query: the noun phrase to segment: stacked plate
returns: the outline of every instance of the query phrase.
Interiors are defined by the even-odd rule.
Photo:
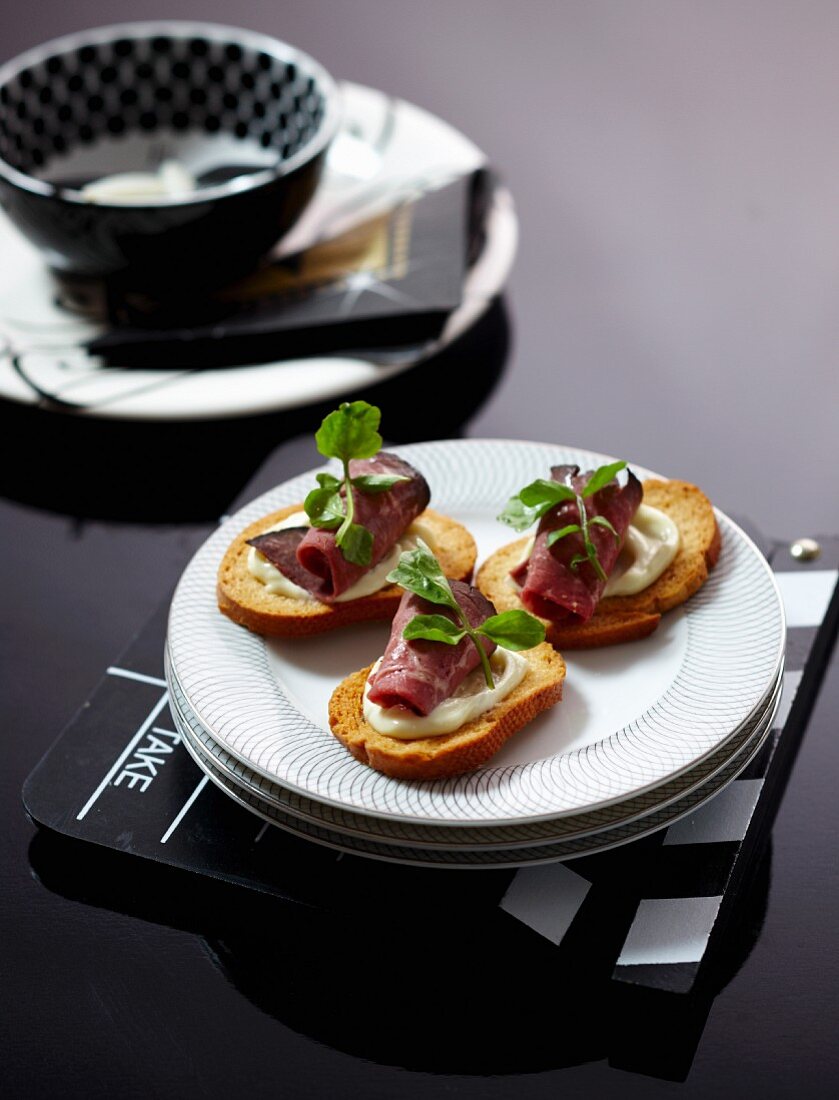
[[[601,650],[565,654],[568,669],[562,702],[515,735],[485,768],[444,782],[407,782],[389,778],[356,761],[330,733],[326,713],[331,690],[347,675],[380,656],[389,635],[389,624],[367,624],[308,639],[265,640],[235,625],[216,610],[215,573],[226,548],[240,530],[263,515],[301,500],[314,483],[314,470],[263,495],[226,522],[196,554],[179,583],[171,608],[166,659],[174,720],[196,762],[219,787],[243,805],[297,836],[362,856],[431,867],[496,868],[549,862],[602,851],[666,826],[713,797],[746,766],[767,735],[778,705],[786,630],[780,597],[768,564],[748,537],[722,513],[717,513],[722,536],[722,557],[704,587],[683,607],[668,613],[650,639]],[[433,507],[466,524],[476,538],[480,560],[511,539],[510,531],[495,519],[509,496],[557,463],[575,463],[587,470],[610,460],[605,456],[549,444],[465,439],[398,448],[430,481]],[[658,476],[632,464],[639,477]]]

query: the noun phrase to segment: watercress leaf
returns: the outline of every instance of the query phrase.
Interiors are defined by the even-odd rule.
[[[338,490],[341,485],[340,479],[328,473],[320,473],[316,475],[316,479],[320,487],[334,490]]]
[[[361,491],[367,493],[380,493],[390,489],[396,482],[411,480],[401,475],[370,474],[368,475],[361,475],[351,479],[352,485]]]
[[[373,536],[367,528],[357,524],[350,524],[342,528],[336,537],[336,543],[340,548],[344,557],[348,561],[358,565],[369,566],[372,559]]]
[[[579,524],[569,524],[560,529],[550,532],[546,538],[548,548],[561,539],[571,534],[580,532],[581,528]]]
[[[592,495],[610,482],[620,470],[624,469],[628,464],[624,461],[619,461],[602,466],[595,470],[582,492],[582,497],[587,497]]]
[[[544,515],[552,506],[567,500],[575,500],[575,493],[570,487],[548,479],[538,479],[525,487],[517,494],[510,499],[498,519],[519,531],[525,530]]]
[[[330,486],[311,490],[304,500],[304,509],[312,525],[319,528],[333,528],[339,526],[345,515],[345,502],[338,492]]]
[[[528,507],[534,507],[545,503],[550,506],[568,500],[574,500],[576,495],[570,487],[552,480],[538,479],[525,487],[520,491],[519,496],[523,504]]]
[[[466,635],[466,631],[457,625],[445,616],[437,614],[416,615],[406,626],[403,631],[403,637],[407,640],[425,640],[444,643],[450,645],[457,645]]]
[[[571,560],[569,564],[570,569],[574,572],[577,572],[579,565],[589,560],[588,555],[584,554],[576,554]]]
[[[551,505],[545,504],[537,508],[527,508],[517,495],[510,499],[502,512],[498,515],[497,519],[519,532],[523,531],[532,526]]]
[[[589,526],[595,525],[604,527],[610,531],[614,536],[616,541],[620,541],[620,537],[611,522],[603,516],[598,515],[589,519]]]
[[[315,436],[316,444],[320,453],[327,457],[333,457],[345,462],[353,458],[370,458],[378,452],[382,445],[382,438],[378,431],[381,415],[380,409],[364,401],[357,401],[350,403],[344,402],[324,419]]]
[[[545,626],[540,620],[523,610],[518,609],[504,612],[490,617],[477,629],[477,633],[484,635],[503,648],[516,651],[529,649],[543,642],[545,638]]]
[[[459,606],[456,601],[449,584],[437,560],[422,540],[418,540],[418,546],[414,550],[403,552],[397,565],[387,576],[388,581],[396,584],[430,602],[448,606],[459,611]]]

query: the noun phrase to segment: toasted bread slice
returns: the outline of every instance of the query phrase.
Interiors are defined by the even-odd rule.
[[[508,696],[484,713],[450,734],[414,740],[401,740],[376,732],[363,717],[363,693],[372,665],[347,677],[333,692],[329,706],[329,719],[332,732],[358,760],[390,776],[401,779],[424,780],[450,777],[475,769],[493,756],[514,733],[561,699],[566,667],[562,657],[545,642],[523,653],[530,666],[524,678]]]
[[[720,533],[711,503],[696,486],[680,481],[651,480],[645,481],[643,502],[668,514],[679,528],[681,539],[679,551],[671,564],[653,584],[638,594],[605,598],[600,601],[592,618],[585,623],[573,625],[545,621],[547,641],[564,650],[600,647],[644,638],[656,629],[664,612],[684,602],[700,588],[718,559],[720,551]],[[522,606],[515,586],[508,575],[521,559],[526,539],[521,539],[495,552],[479,569],[475,585],[495,604],[499,612]]]
[[[392,619],[404,591],[399,586],[389,585],[368,596],[331,605],[272,593],[247,570],[248,550],[247,540],[266,531],[286,517],[302,510],[302,504],[293,504],[261,518],[241,532],[228,549],[220,565],[217,582],[217,597],[219,609],[232,620],[260,635],[301,636],[327,632],[342,626],[365,621]],[[453,520],[427,508],[417,519],[433,531],[435,551],[447,576],[454,579],[471,580],[476,558],[476,544],[467,529]]]

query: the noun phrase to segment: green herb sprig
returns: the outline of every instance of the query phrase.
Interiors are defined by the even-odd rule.
[[[590,526],[605,526],[619,542],[620,537],[610,522],[603,516],[588,517],[584,501],[605,486],[628,464],[624,461],[619,461],[597,468],[579,494],[570,486],[553,480],[539,479],[531,483],[510,499],[498,519],[519,531],[524,531],[539,519],[554,506],[565,501],[575,501],[580,521],[549,533],[546,544],[550,547],[559,540],[575,533],[581,533],[586,553],[574,555],[570,563],[571,570],[576,572],[582,562],[589,561],[601,581],[605,582],[607,578],[597,555],[597,551],[591,538]]]
[[[362,566],[370,565],[372,558],[373,536],[367,528],[355,522],[355,507],[354,490],[366,493],[382,493],[407,477],[397,475],[373,474],[351,478],[349,471],[349,460],[372,458],[381,448],[383,440],[378,431],[381,418],[381,410],[363,400],[350,403],[345,402],[323,420],[315,438],[318,450],[323,456],[340,460],[343,467],[342,479],[327,473],[317,474],[318,488],[311,491],[305,499],[304,508],[312,525],[317,528],[336,529],[336,542],[346,560]]]
[[[455,613],[457,622],[441,614],[416,615],[404,628],[403,637],[407,640],[426,640],[455,646],[465,637],[469,637],[477,648],[487,686],[492,689],[494,685],[489,659],[480,639],[486,637],[503,648],[515,651],[530,649],[545,640],[545,627],[541,621],[523,610],[513,610],[491,616],[478,627],[473,629],[457,601],[438,561],[422,540],[418,540],[417,549],[403,553],[396,568],[388,574],[387,580],[398,585],[432,603],[447,607]]]

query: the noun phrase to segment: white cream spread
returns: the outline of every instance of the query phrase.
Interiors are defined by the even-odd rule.
[[[377,732],[402,740],[409,740],[434,737],[453,732],[500,702],[522,681],[528,668],[528,660],[520,654],[499,648],[493,654],[490,660],[495,686],[491,691],[487,686],[482,667],[478,666],[464,680],[449,699],[443,701],[426,716],[418,716],[399,706],[385,709],[368,700],[369,678],[365,687],[363,701],[363,713],[366,720]],[[379,668],[378,660],[371,671],[371,675]]]
[[[641,503],[627,531],[623,547],[603,593],[604,597],[632,595],[642,591],[660,577],[676,556],[680,543],[680,533],[677,525],[663,511]]]
[[[119,173],[104,177],[87,184],[81,190],[81,194],[90,201],[118,205],[152,204],[161,199],[182,197],[196,190],[196,181],[192,174],[178,161],[170,159],[162,162],[157,172],[131,172]]]
[[[620,554],[603,592],[603,597],[632,595],[642,591],[657,580],[674,559],[680,546],[680,535],[678,527],[663,511],[641,503],[626,533]],[[532,551],[536,536],[530,536],[524,547],[518,564],[528,559]],[[515,581],[510,577],[510,583],[519,588]]]
[[[418,538],[422,539],[434,553],[434,533],[422,520],[415,520],[406,530],[386,557],[337,598],[334,602],[344,602],[373,594],[387,584],[387,574],[396,567],[402,552],[416,548]],[[247,566],[249,572],[273,594],[319,602],[310,592],[293,582],[269,562],[255,547],[251,546],[248,553]],[[308,517],[303,510],[292,514],[276,524],[266,529],[262,534],[296,527],[311,526]]]

